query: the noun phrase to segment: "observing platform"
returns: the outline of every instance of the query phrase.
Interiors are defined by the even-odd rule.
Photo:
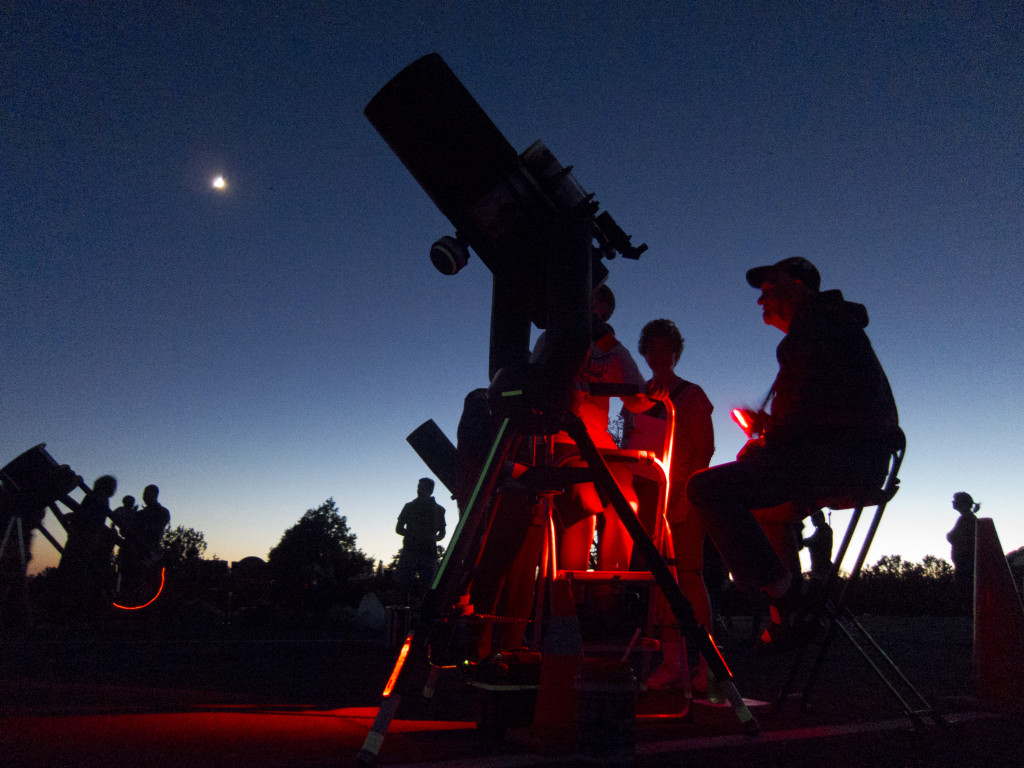
[[[352,766],[374,717],[394,657],[376,633],[352,628],[310,631],[263,627],[162,628],[126,624],[108,631],[67,633],[42,628],[4,638],[0,676],[0,742],[5,766],[107,766],[114,764],[157,766]],[[1024,724],[1019,714],[997,709],[974,697],[971,676],[971,623],[968,617],[861,617],[948,720],[948,726],[913,727],[850,646],[838,642],[826,662],[825,678],[806,712],[794,705],[771,717],[759,712],[760,735],[744,735],[732,714],[697,705],[685,719],[636,719],[634,765],[789,766],[1023,766]],[[404,702],[378,758],[381,766],[487,766],[573,765],[573,755],[547,755],[513,739],[484,738],[475,727],[472,697],[456,676],[444,677],[431,706]],[[744,698],[771,700],[786,674],[790,654],[760,658],[749,651],[749,618],[734,617],[729,637],[719,638]],[[672,694],[642,693],[638,713],[654,697]]]

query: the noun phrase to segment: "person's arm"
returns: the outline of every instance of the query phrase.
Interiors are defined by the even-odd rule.
[[[669,394],[668,390],[655,384],[653,380],[644,384],[642,388],[645,394],[641,396],[622,398],[623,404],[626,409],[633,413],[643,413],[649,410],[663,400],[669,398]]]
[[[673,400],[675,407],[675,429],[673,445],[673,469],[677,468],[690,472],[708,467],[714,452],[714,431],[711,416],[713,411],[713,407],[703,390],[695,384],[688,384]]]
[[[441,541],[444,537],[446,532],[445,513],[444,508],[439,505],[435,504],[435,526],[436,530],[435,535],[435,541]]]
[[[407,516],[408,505],[403,507],[398,518],[395,531],[397,535],[401,536],[404,538],[407,532]]]

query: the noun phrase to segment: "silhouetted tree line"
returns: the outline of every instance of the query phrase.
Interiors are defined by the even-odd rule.
[[[858,580],[852,587],[848,597],[848,605],[855,614],[867,614],[889,616],[952,616],[969,612],[971,606],[962,601],[955,586],[953,565],[945,560],[928,554],[920,563],[907,561],[898,555],[887,555],[879,559],[874,565],[864,566]],[[735,589],[728,589],[723,592],[719,606],[724,615],[746,615],[763,611],[763,606],[755,606]],[[845,587],[847,582],[846,575],[841,573],[839,589]]]
[[[184,526],[166,530],[161,540],[159,560],[153,567],[166,569],[166,588],[150,612],[172,615],[181,608],[203,603],[211,610],[230,618],[247,609],[259,608],[261,612],[283,610],[308,615],[356,606],[366,592],[386,593],[395,589],[395,560],[387,566],[375,562],[357,547],[355,536],[333,499],[329,498],[317,508],[308,510],[293,526],[287,529],[264,563],[257,558],[245,558],[262,566],[264,577],[252,579],[252,563],[246,563],[245,589],[241,589],[227,562],[215,557],[206,560],[207,543],[202,531]],[[54,615],[62,587],[56,568],[49,568],[29,579],[29,599],[36,616]],[[113,592],[117,577],[118,557],[115,553],[111,563],[109,589]]]
[[[266,564],[266,587],[257,594],[234,593],[228,563],[217,558],[204,559],[207,546],[203,532],[183,526],[165,531],[161,544],[161,562],[168,574],[167,603],[203,600],[229,613],[258,605],[262,611],[287,611],[297,617],[309,617],[345,609],[354,609],[366,593],[374,592],[385,606],[396,602],[398,591],[396,575],[397,552],[388,563],[376,562],[357,547],[357,537],[331,497],[317,507],[306,511],[270,551]],[[865,569],[850,594],[849,605],[854,612],[882,615],[955,615],[965,610],[955,594],[953,566],[944,559],[927,555],[920,564],[903,560],[899,555],[887,555]],[[48,569],[32,579],[31,592],[38,607],[51,601],[46,594],[56,588],[53,569]],[[750,602],[734,592],[725,596],[722,611],[734,615],[750,612]],[[1019,587],[1024,576],[1024,548],[1007,556]]]
[[[848,604],[853,612],[880,615],[933,615],[942,616],[963,613],[964,609],[954,586],[954,570],[952,564],[943,559],[929,555],[924,557],[921,563],[905,561],[899,555],[886,555],[872,566],[863,568],[859,579],[850,592]]]

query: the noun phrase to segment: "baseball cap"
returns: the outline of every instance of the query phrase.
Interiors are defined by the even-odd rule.
[[[748,270],[746,274],[746,280],[751,287],[759,288],[769,275],[776,272],[781,272],[799,280],[810,288],[816,291],[820,288],[820,276],[816,267],[809,261],[801,257],[790,257],[771,265],[760,266]]]

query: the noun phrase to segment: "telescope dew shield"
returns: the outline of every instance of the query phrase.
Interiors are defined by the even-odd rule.
[[[406,437],[407,441],[428,467],[451,493],[456,493],[456,478],[458,466],[458,455],[456,447],[432,419],[422,424]]]
[[[433,52],[410,64],[383,87],[365,108],[364,114],[439,209],[460,230],[472,230],[471,211],[475,203],[514,172],[518,163],[517,153],[439,55]]]

